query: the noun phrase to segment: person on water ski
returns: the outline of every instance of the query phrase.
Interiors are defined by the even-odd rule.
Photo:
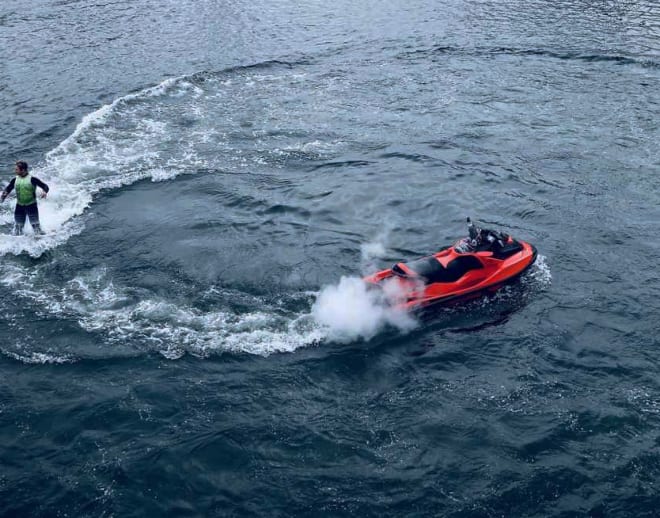
[[[24,226],[26,221],[26,216],[28,218],[35,234],[44,234],[40,226],[36,192],[37,187],[42,188],[41,198],[45,198],[50,188],[43,182],[37,178],[28,174],[28,164],[24,161],[16,161],[15,168],[16,177],[11,180],[0,196],[0,202],[4,201],[14,188],[16,189],[17,202],[14,214],[15,223],[14,232],[15,235],[22,235]]]

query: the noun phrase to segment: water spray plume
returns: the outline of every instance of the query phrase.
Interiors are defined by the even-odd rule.
[[[386,294],[385,290],[370,289],[362,279],[355,277],[342,277],[338,285],[327,286],[320,293],[312,309],[312,313],[317,323],[327,328],[328,338],[332,340],[345,343],[359,339],[369,340],[388,325],[393,326],[402,331],[406,331],[415,327],[416,323],[413,317],[404,311],[390,306],[388,297],[393,295],[392,291]]]

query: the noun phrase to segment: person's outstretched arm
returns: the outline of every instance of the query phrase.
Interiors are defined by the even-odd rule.
[[[5,199],[11,192],[14,188],[15,182],[15,178],[13,178],[4,190],[0,196],[0,202],[4,201]]]

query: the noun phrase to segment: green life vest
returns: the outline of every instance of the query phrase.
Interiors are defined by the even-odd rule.
[[[17,197],[17,201],[18,205],[30,205],[36,202],[36,188],[32,185],[31,181],[31,177],[29,174],[23,177],[16,175],[15,186]]]

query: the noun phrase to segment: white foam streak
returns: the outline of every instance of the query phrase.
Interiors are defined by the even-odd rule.
[[[202,90],[183,78],[170,78],[155,86],[121,97],[84,117],[72,134],[46,155],[45,163],[33,168],[32,173],[50,185],[51,190],[47,199],[39,201],[40,220],[46,236],[36,239],[31,238],[31,225],[26,225],[26,236],[18,237],[0,234],[0,255],[27,253],[36,258],[48,250],[60,245],[82,230],[82,224],[76,220],[92,202],[95,194],[104,189],[115,188],[150,177],[155,181],[170,180],[185,171],[183,165],[190,156],[172,157],[164,161],[158,151],[169,135],[167,121],[152,119],[153,111],[147,102],[151,98],[164,96],[177,97],[190,95],[194,98],[202,94]],[[0,208],[0,222],[9,227],[13,222],[13,200],[9,199]],[[191,160],[188,164],[195,164],[199,161]]]
[[[74,360],[68,357],[36,352],[29,352],[21,353],[9,351],[3,351],[5,355],[23,363],[30,364],[59,364],[72,363]]]
[[[530,278],[540,285],[544,287],[551,285],[552,281],[552,274],[549,265],[548,265],[546,257],[542,255],[538,255],[535,262],[531,268],[529,274]]]
[[[192,88],[196,89],[197,94],[201,94],[201,89],[186,81],[184,77],[178,77],[165,80],[159,84],[119,98],[110,103],[83,117],[82,121],[79,123],[73,133],[47,154],[47,159],[62,153],[74,153],[80,149],[79,142],[84,133],[93,127],[103,125],[106,121],[109,115],[115,112],[116,108],[131,101],[149,97],[159,97],[169,93],[175,88],[181,89],[179,95]]]
[[[180,307],[164,301],[146,300],[126,308],[90,311],[80,319],[81,326],[89,331],[106,330],[111,338],[119,341],[141,339],[152,343],[156,349],[168,358],[178,358],[187,353],[202,356],[229,351],[263,355],[279,352],[289,352],[316,342],[321,338],[318,330],[299,328],[297,319],[287,322],[273,314],[258,312],[238,315],[222,311],[202,312],[193,308]]]
[[[141,298],[139,293],[117,287],[108,278],[104,267],[89,272],[83,277],[76,277],[60,288],[37,287],[34,282],[39,272],[16,265],[8,269],[1,282],[15,289],[16,294],[35,303],[52,316],[63,316],[76,320],[81,328],[91,333],[102,333],[109,345],[130,343],[143,344],[171,359],[179,358],[186,354],[204,357],[225,352],[235,352],[262,355],[291,351],[318,343],[325,336],[309,314],[283,316],[273,311],[256,311],[240,314],[227,310],[202,310],[151,297]],[[21,361],[36,363],[55,363],[75,361],[69,357],[58,357],[46,352],[27,351],[8,351],[2,348],[3,353]],[[209,292],[222,292],[218,288],[212,287]]]

